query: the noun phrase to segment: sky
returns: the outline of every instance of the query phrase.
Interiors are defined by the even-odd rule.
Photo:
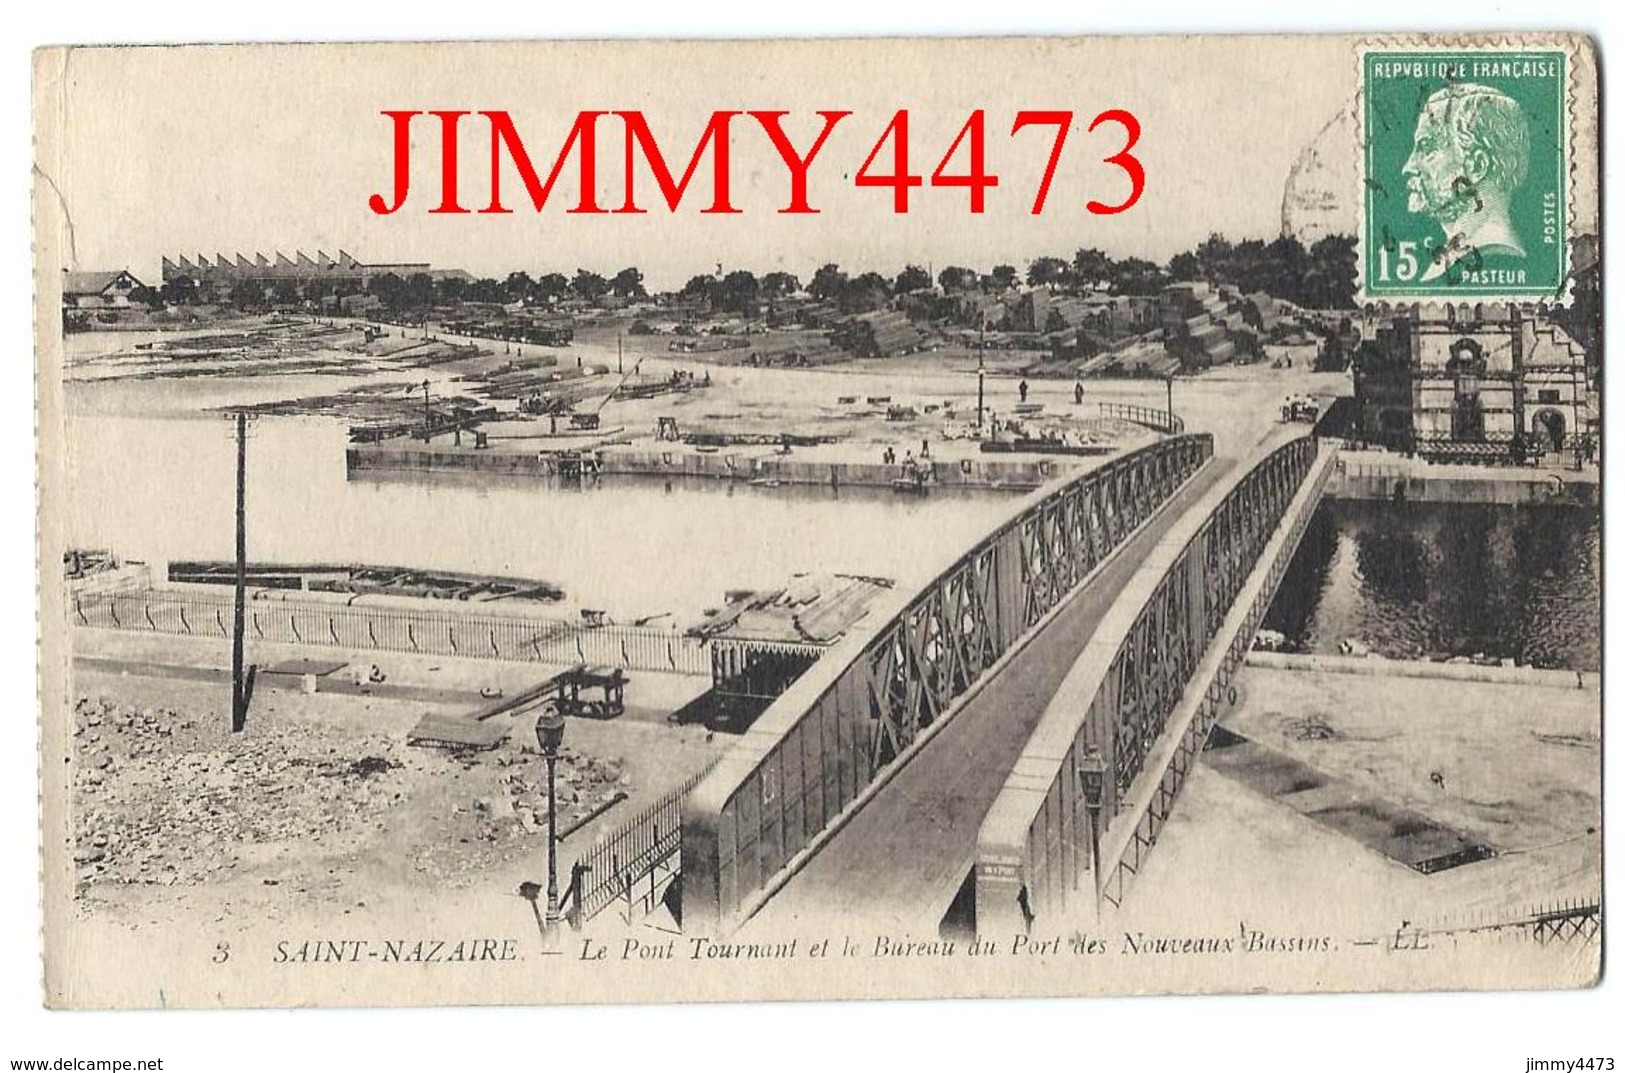
[[[483,275],[639,266],[651,288],[671,287],[717,267],[791,271],[805,280],[823,263],[894,273],[905,264],[990,266],[1091,247],[1162,261],[1213,233],[1268,239],[1280,233],[1283,187],[1305,148],[1315,143],[1352,232],[1353,127],[1335,121],[1356,99],[1355,39],[1346,37],[1155,38],[548,43],[102,48],[36,56],[36,89],[64,81],[64,140],[39,160],[71,220],[70,267],[129,270],[156,279],[161,255],[346,250],[364,262],[426,261]],[[639,172],[645,215],[568,215],[576,190],[570,168],[542,214],[532,210],[510,165],[502,184],[512,215],[429,215],[438,176],[438,128],[422,118],[414,128],[414,195],[400,212],[382,217],[367,208],[370,194],[392,195],[391,125],[381,111],[433,109],[507,110],[544,176],[580,110],[642,109],[672,166],[681,169],[713,109],[784,109],[786,132],[804,149],[819,129],[818,109],[849,109],[813,165],[809,190],[818,215],[783,216],[789,180],[767,137],[747,118],[735,127],[731,160],[737,216],[708,216],[709,159],[676,213],[666,211],[646,172]],[[918,188],[906,215],[894,215],[890,190],[858,189],[850,180],[899,107],[910,110],[911,171],[928,175],[974,109],[987,113],[987,168],[999,178],[982,215],[971,214],[964,189]],[[1090,214],[1087,201],[1119,202],[1128,192],[1125,174],[1107,162],[1125,137],[1114,123],[1086,131],[1095,114],[1114,107],[1132,112],[1142,129],[1135,151],[1147,178],[1139,203],[1114,216]],[[1069,108],[1077,114],[1041,215],[1029,211],[1053,138],[1049,127],[1010,133],[1016,111]],[[487,132],[467,119],[459,169],[466,202],[483,206],[490,166]],[[621,203],[622,162],[618,120],[608,120],[600,137],[598,186],[604,203]]]

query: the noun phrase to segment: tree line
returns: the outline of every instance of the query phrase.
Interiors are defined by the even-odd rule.
[[[1355,290],[1356,248],[1351,236],[1326,236],[1306,247],[1294,237],[1233,241],[1215,232],[1192,250],[1176,254],[1165,265],[1135,257],[1115,258],[1096,248],[1080,248],[1072,257],[1040,256],[1029,262],[1024,274],[1013,264],[999,264],[986,271],[950,264],[934,274],[918,264],[909,264],[893,277],[872,270],[852,275],[833,262],[821,266],[805,284],[805,293],[850,314],[889,307],[899,297],[938,288],[945,296],[975,292],[998,294],[1024,284],[1066,293],[1156,294],[1172,282],[1201,282],[1234,285],[1246,293],[1260,292],[1310,308],[1352,308]],[[581,267],[574,274],[513,272],[503,279],[385,273],[370,278],[364,288],[356,281],[283,279],[267,285],[255,280],[236,281],[225,299],[242,309],[313,302],[360,293],[372,294],[391,311],[468,303],[550,305],[573,299],[595,303],[608,296],[633,302],[649,297],[640,269],[628,267],[609,277]],[[676,293],[678,299],[716,312],[753,318],[777,302],[803,291],[803,282],[791,273],[776,270],[759,276],[745,268],[723,272],[720,264],[714,273],[693,275]],[[131,298],[153,305],[179,305],[217,299],[188,277],[173,277],[156,291],[146,288]]]

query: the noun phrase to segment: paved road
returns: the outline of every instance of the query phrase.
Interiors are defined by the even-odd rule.
[[[748,926],[778,929],[799,918],[802,922],[857,918],[869,926],[901,927],[934,932],[973,863],[977,835],[985,816],[1052,697],[1121,590],[1170,527],[1237,463],[1232,458],[1216,458],[1188,483],[1028,645],[784,886]]]

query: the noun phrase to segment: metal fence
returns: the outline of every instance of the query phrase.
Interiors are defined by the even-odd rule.
[[[749,913],[793,857],[821,838],[883,772],[905,760],[928,729],[951,713],[959,699],[1212,456],[1212,437],[1202,433],[1161,440],[1027,498],[1015,514],[930,583],[872,607],[868,615],[779,698],[757,722],[747,748],[736,749],[688,801],[682,835],[685,920],[728,928]]]
[[[659,896],[659,883],[675,875],[680,844],[681,810],[683,800],[711,769],[715,761],[645,808],[628,823],[597,841],[577,862],[576,868],[586,870],[581,889],[582,920],[590,919],[620,900],[630,908],[641,899],[647,911]]]
[[[1486,912],[1469,920],[1456,919],[1439,923],[1414,926],[1417,932],[1428,939],[1443,937],[1456,941],[1489,939],[1536,943],[1542,946],[1563,945],[1581,947],[1601,941],[1602,931],[1602,911],[1600,901],[1593,897],[1558,900],[1511,914]]]
[[[1122,420],[1141,425],[1172,435],[1184,433],[1185,425],[1183,419],[1173,412],[1139,405],[1111,402],[1099,402],[1099,410],[1101,418]]]
[[[245,635],[250,643],[258,641],[525,662],[605,665],[637,670],[709,675],[709,656],[700,640],[657,628],[611,625],[591,628],[563,620],[479,612],[329,604],[317,600],[277,599],[250,601],[245,614]],[[72,599],[71,619],[76,625],[225,639],[230,637],[234,610],[232,593],[154,589],[123,593],[77,595]]]

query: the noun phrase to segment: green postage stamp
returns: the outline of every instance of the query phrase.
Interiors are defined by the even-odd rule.
[[[1362,288],[1366,299],[1560,298],[1568,272],[1569,164],[1568,54],[1559,48],[1473,47],[1445,50],[1396,47],[1367,47],[1361,50]]]

